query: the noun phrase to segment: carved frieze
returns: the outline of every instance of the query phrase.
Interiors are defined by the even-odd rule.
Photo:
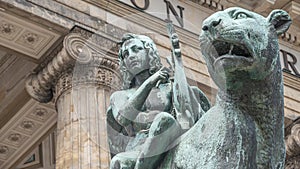
[[[71,70],[73,71],[66,72],[59,78],[56,84],[55,91],[56,96],[58,97],[63,93],[73,87],[81,85],[91,85],[104,86],[114,89],[112,90],[116,90],[120,88],[120,78],[116,72],[115,71],[104,66],[82,65],[76,65],[74,69]],[[107,60],[103,62],[109,63],[112,61]]]

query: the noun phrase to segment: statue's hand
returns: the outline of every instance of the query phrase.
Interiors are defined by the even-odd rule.
[[[160,111],[152,111],[148,112],[140,112],[137,116],[135,120],[136,122],[141,123],[152,123],[156,115],[160,113]]]
[[[151,76],[148,80],[152,87],[158,86],[160,83],[164,83],[167,82],[168,78],[169,78],[169,74],[170,70],[168,68],[164,67],[162,68]]]

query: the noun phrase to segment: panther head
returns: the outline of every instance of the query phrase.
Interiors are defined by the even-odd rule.
[[[204,20],[200,37],[201,51],[206,61],[209,73],[219,88],[235,88],[240,84],[235,84],[237,80],[241,82],[249,80],[262,80],[268,76],[269,74],[280,66],[279,55],[278,36],[286,31],[289,27],[292,21],[286,11],[280,10],[275,10],[271,12],[267,18],[264,17],[256,13],[237,7],[233,7],[216,13]]]

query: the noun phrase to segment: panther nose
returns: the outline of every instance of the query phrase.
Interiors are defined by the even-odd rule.
[[[215,27],[221,23],[222,19],[218,19],[220,20],[215,21],[217,20],[213,20],[213,21],[208,23],[204,23],[203,27],[202,28],[203,31],[207,31],[208,30],[212,27],[212,28]]]

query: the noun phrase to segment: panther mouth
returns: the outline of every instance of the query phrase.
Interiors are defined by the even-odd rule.
[[[231,59],[240,58],[245,59],[251,61],[253,57],[250,51],[246,47],[241,44],[236,44],[217,40],[212,43],[212,47],[214,48],[217,53],[217,55],[214,55],[215,61],[227,58],[233,58]]]

